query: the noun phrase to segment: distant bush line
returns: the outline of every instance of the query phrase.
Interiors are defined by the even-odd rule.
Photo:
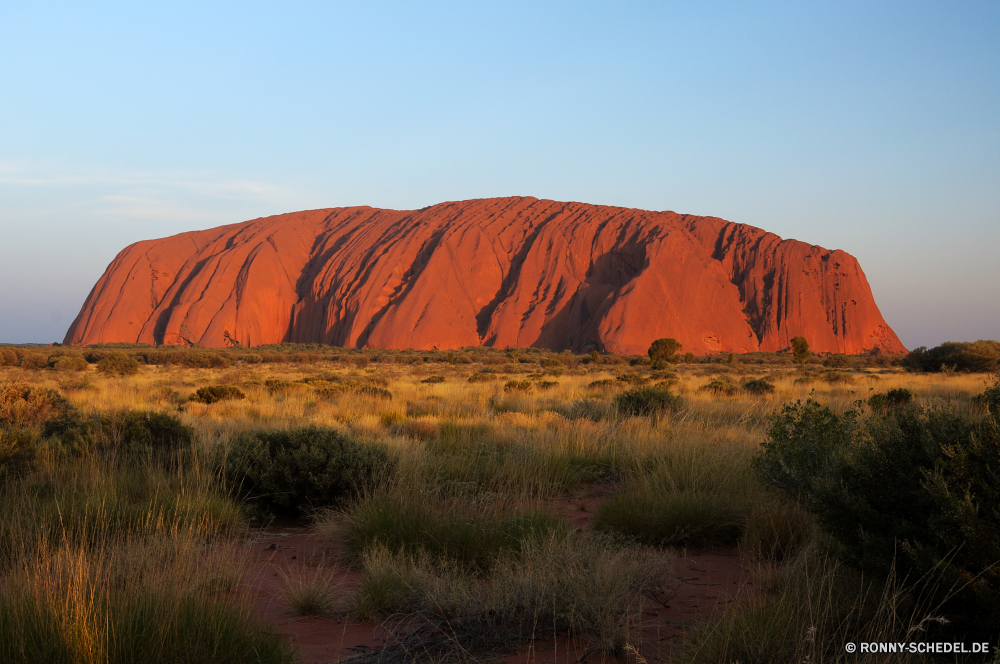
[[[946,342],[934,348],[919,347],[910,352],[902,361],[902,366],[912,371],[933,372],[957,372],[986,373],[996,371],[1000,360],[1000,342],[992,340],[980,340],[975,342]]]
[[[281,344],[247,348],[206,349],[117,343],[92,345],[82,348],[65,346],[0,345],[0,367],[9,366],[32,370],[50,370],[60,372],[84,371],[96,364],[102,373],[115,376],[129,376],[144,365],[215,369],[225,369],[237,364],[314,364],[320,362],[337,362],[362,368],[374,363],[407,365],[428,364],[538,365],[553,375],[564,369],[574,369],[584,365],[650,366],[653,361],[645,355],[603,355],[592,350],[585,353],[560,352],[536,348],[509,350],[475,347],[444,351],[369,349],[362,350],[315,344]],[[794,366],[793,357],[788,352],[770,353],[759,352],[742,354],[723,353],[698,357],[690,353],[674,356],[671,362],[704,365],[722,365],[737,362],[745,365]],[[807,364],[824,364],[830,367],[887,367],[900,365],[906,356],[886,355],[858,356],[832,355],[825,359],[814,355]],[[964,362],[948,360],[964,371]],[[997,342],[975,342],[998,345]]]

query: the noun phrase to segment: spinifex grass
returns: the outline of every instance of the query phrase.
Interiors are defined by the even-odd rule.
[[[318,565],[310,567],[298,566],[279,572],[285,587],[282,595],[293,611],[302,616],[317,615],[332,610],[343,597],[342,591],[343,581],[336,567],[324,565],[322,560]]]
[[[480,573],[487,571],[503,556],[520,551],[526,542],[539,541],[567,532],[565,522],[544,511],[538,510],[503,511],[490,506],[480,507],[440,503],[426,496],[396,493],[359,501],[343,518],[342,533],[351,553],[359,557],[372,547],[381,546],[390,551],[424,556],[432,560],[448,560],[471,572]]]
[[[406,651],[426,649],[442,659],[463,653],[477,657],[497,656],[516,649],[546,629],[572,636],[592,635],[606,655],[619,655],[637,628],[642,595],[660,593],[673,582],[670,560],[644,551],[606,548],[589,537],[558,535],[544,539],[524,542],[519,550],[501,552],[487,576],[472,575],[453,561],[403,552],[393,553],[383,546],[370,547],[362,557],[367,577],[355,600],[354,613],[368,619],[404,610],[420,616],[429,623],[447,625],[446,633],[428,638],[413,633],[387,645],[373,661],[404,661]]]
[[[142,532],[106,534],[99,543],[88,537],[82,538],[87,544],[42,541],[17,558],[15,568],[3,578],[4,592],[0,597],[0,662],[128,663],[142,661],[171,662],[290,662],[290,653],[279,638],[256,619],[244,597],[233,592],[243,560],[231,546],[203,551],[206,538],[216,533],[212,524],[167,525],[151,513]]]

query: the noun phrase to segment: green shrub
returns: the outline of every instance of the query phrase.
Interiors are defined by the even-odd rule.
[[[887,575],[892,569],[913,579],[931,575],[939,580],[938,593],[959,589],[946,605],[949,619],[955,624],[993,630],[1000,622],[1000,540],[995,536],[1000,529],[1000,427],[991,415],[977,422],[949,409],[923,409],[911,404],[877,409],[863,418],[857,410],[838,415],[814,402],[790,404],[774,420],[756,467],[763,482],[797,495],[816,516],[821,527],[842,542],[850,561],[864,571]]]
[[[904,388],[894,388],[883,394],[876,394],[871,396],[868,400],[868,404],[873,410],[902,407],[911,403],[912,399],[912,393],[908,390]]]
[[[846,449],[855,433],[856,425],[856,413],[852,411],[840,416],[810,398],[804,405],[799,401],[784,406],[781,412],[772,418],[769,433],[769,440],[762,444],[763,453],[754,460],[756,472],[765,484],[781,489],[801,499],[815,495],[817,482],[827,481],[833,472],[832,462],[840,451]]]
[[[621,393],[616,396],[614,401],[620,412],[629,416],[644,416],[657,415],[665,412],[679,410],[683,405],[683,398],[673,394],[667,389],[656,387],[639,387]]]
[[[540,365],[541,367],[552,368],[560,368],[564,366],[562,362],[558,359],[550,357],[541,360]]]
[[[239,360],[247,364],[258,364],[262,363],[264,358],[260,355],[251,353],[239,356]]]
[[[246,399],[245,393],[237,387],[232,385],[216,385],[199,388],[196,393],[189,398],[190,401],[198,402],[206,404],[211,404],[222,401],[231,400],[241,400]]]
[[[424,384],[437,384],[445,382],[444,376],[435,375],[421,380],[420,382]]]
[[[765,379],[761,378],[759,379],[748,379],[742,384],[742,388],[745,392],[756,395],[761,395],[773,393],[775,390],[775,386]]]
[[[536,382],[538,389],[544,391],[550,389],[559,385],[558,381],[551,381],[544,380]]]
[[[677,362],[676,353],[682,348],[682,344],[675,339],[671,338],[663,338],[653,341],[647,352],[650,359],[654,363],[658,361],[667,362]]]
[[[494,373],[481,371],[473,373],[468,379],[469,383],[488,382],[497,380],[498,376]]]
[[[531,392],[533,388],[531,381],[517,381],[513,380],[507,382],[504,386],[504,392]]]
[[[141,460],[151,456],[164,458],[190,447],[194,439],[194,431],[173,414],[154,411],[121,410],[102,413],[85,418],[73,412],[47,420],[43,429],[43,436],[57,440],[65,451],[78,454],[94,451],[110,453],[124,460]]]
[[[127,376],[136,374],[139,370],[139,363],[132,357],[122,352],[111,352],[102,356],[97,363],[97,369],[100,373],[112,376]]]
[[[291,514],[304,514],[320,508],[340,505],[346,500],[366,493],[376,488],[391,477],[395,469],[395,461],[384,446],[360,443],[332,429],[316,427],[298,429],[250,431],[238,434],[221,462],[223,478],[229,490],[237,497],[248,500],[264,508]]]

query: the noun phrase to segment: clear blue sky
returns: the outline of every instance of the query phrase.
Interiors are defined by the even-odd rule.
[[[1000,2],[798,3],[345,3],[3,3],[0,15],[0,342],[59,341],[106,264],[129,242],[294,210],[360,204],[410,210],[446,200],[519,195],[717,216],[857,255],[885,317],[909,347],[1000,336]]]

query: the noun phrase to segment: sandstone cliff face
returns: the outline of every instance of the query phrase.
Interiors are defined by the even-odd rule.
[[[906,350],[880,315],[861,267],[851,255],[781,238],[756,228],[712,218],[524,198],[503,198],[444,203],[415,212],[358,207],[299,212],[133,244],[118,254],[91,293],[66,336],[65,343],[134,342],[223,347],[226,333],[246,346],[283,342],[316,342],[351,347],[440,349],[470,346],[572,348],[643,354],[655,338],[674,337],[692,352],[785,350],[794,336],[805,335],[814,351],[856,353],[873,349],[897,354]]]

